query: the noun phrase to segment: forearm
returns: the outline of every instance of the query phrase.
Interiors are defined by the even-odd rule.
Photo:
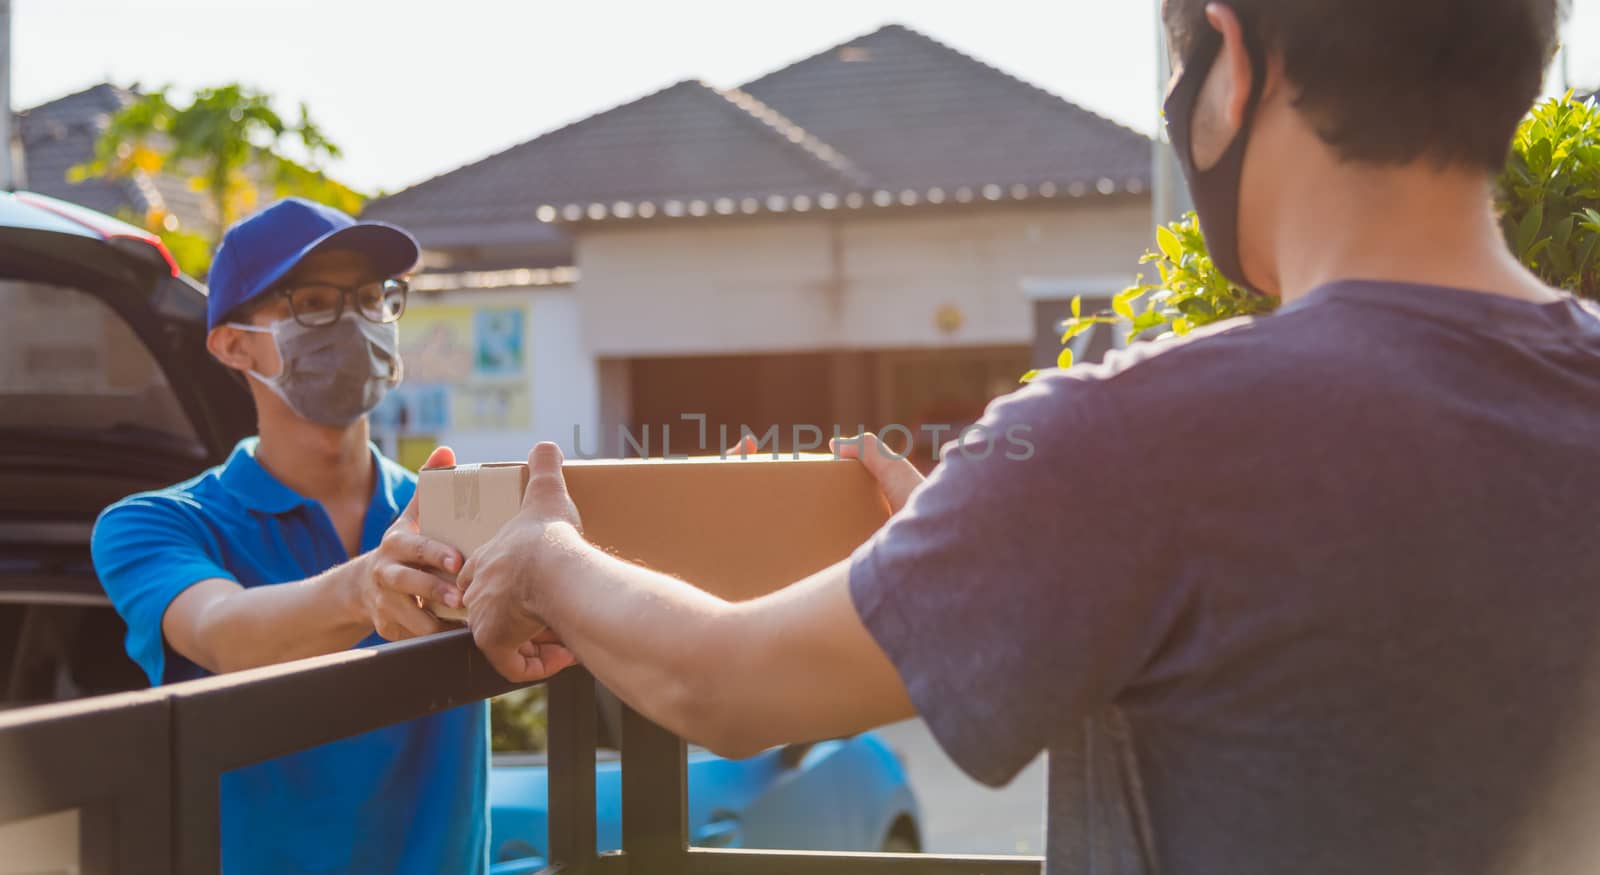
[[[348,594],[355,590],[351,576],[363,573],[364,565],[360,558],[303,581],[218,592],[192,612],[184,638],[193,652],[184,654],[212,672],[221,673],[269,665],[347,650],[374,631],[370,621],[352,602]],[[176,649],[185,650],[173,636],[169,635]]]
[[[897,674],[860,622],[849,595],[847,563],[841,563],[766,597],[730,604],[679,580],[619,560],[587,544],[570,528],[562,527],[548,535],[554,543],[544,585],[528,607],[545,618],[579,659],[608,687],[650,719],[721,754],[748,755],[775,744],[847,735],[915,713]]]
[[[714,691],[726,691],[730,666],[741,648],[738,625],[732,621],[735,606],[669,576],[618,560],[584,541],[577,533],[566,527],[546,535],[557,543],[542,578],[549,582],[528,606],[546,621],[592,673],[634,709],[685,738],[717,749],[724,730]]]

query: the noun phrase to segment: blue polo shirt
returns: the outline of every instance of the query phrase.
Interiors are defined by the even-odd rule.
[[[229,772],[220,781],[221,839],[224,875],[351,872],[429,875],[484,872],[487,866],[487,705],[476,703]],[[103,511],[93,531],[92,550],[97,575],[128,627],[126,650],[156,685],[207,676],[207,672],[169,647],[160,629],[165,611],[178,594],[201,580],[221,578],[252,588],[307,579],[350,559],[324,507],[286,487],[255,461],[256,438],[242,441],[223,465],[167,489],[130,496]],[[378,475],[361,534],[361,551],[373,550],[414,493],[415,476],[373,449]],[[383,643],[375,633],[359,643],[360,648]],[[315,719],[314,715],[285,714],[286,719]]]

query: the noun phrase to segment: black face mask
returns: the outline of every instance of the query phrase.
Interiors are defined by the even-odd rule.
[[[1192,127],[1201,91],[1211,69],[1220,56],[1223,40],[1221,33],[1209,26],[1204,26],[1164,107],[1168,134],[1188,183],[1213,263],[1222,275],[1237,285],[1254,290],[1245,279],[1239,241],[1240,195],[1244,160],[1253,118],[1263,90],[1266,66],[1262,52],[1247,35],[1244,40],[1252,69],[1252,88],[1241,126],[1228,148],[1213,166],[1204,170],[1199,168],[1193,156]]]

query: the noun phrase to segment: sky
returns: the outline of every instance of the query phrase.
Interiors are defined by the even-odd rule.
[[[1155,0],[812,0],[806,3],[631,0],[13,0],[13,104],[22,109],[103,81],[189,89],[236,80],[272,93],[286,111],[301,101],[345,155],[328,168],[340,179],[370,193],[398,190],[579,119],[691,77],[719,87],[734,86],[886,24],[904,24],[1108,117],[1148,133],[1157,123]],[[1600,0],[1573,0],[1567,36],[1573,84],[1600,85]],[[1559,89],[1558,71],[1547,88]]]

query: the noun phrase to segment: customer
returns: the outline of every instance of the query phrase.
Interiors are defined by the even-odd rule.
[[[1104,365],[1051,373],[991,407],[963,453],[953,451],[925,484],[866,440],[854,448],[900,510],[853,558],[766,598],[733,605],[586,544],[552,445],[537,446],[523,513],[469,561],[461,577],[476,639],[507,678],[540,677],[576,656],[624,700],[667,727],[724,753],[745,754],[782,741],[829,738],[921,713],[954,761],[983,782],[1003,784],[1042,751],[1050,751],[1048,871],[1318,875],[1539,875],[1599,872],[1600,867],[1600,315],[1540,283],[1504,247],[1490,193],[1516,125],[1538,93],[1560,17],[1557,0],[1168,0],[1162,13],[1180,65],[1165,113],[1217,265],[1227,277],[1282,299],[1281,313],[1131,350]],[[1037,452],[1019,462],[985,444],[1024,425]],[[565,645],[525,643],[547,621]]]

